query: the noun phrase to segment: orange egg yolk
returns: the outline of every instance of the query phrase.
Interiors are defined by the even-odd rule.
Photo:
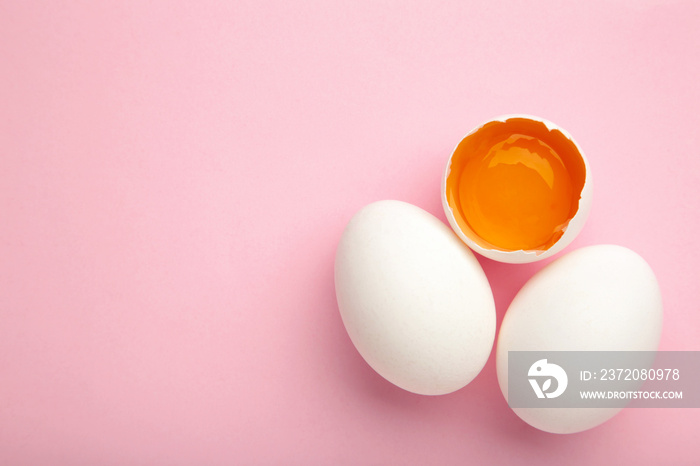
[[[457,146],[451,157],[445,182],[445,199],[451,211],[452,219],[461,233],[476,246],[489,250],[516,251],[545,251],[557,243],[579,210],[579,204],[586,180],[585,160],[573,140],[559,129],[526,117],[513,116],[504,120],[492,120],[465,137]]]
[[[565,226],[569,220],[575,193],[570,176],[562,160],[550,146],[537,138],[522,134],[512,134],[508,138],[488,147],[483,147],[465,162],[458,184],[458,195],[464,218],[473,231],[487,242],[499,248],[510,250],[531,250],[540,248]]]

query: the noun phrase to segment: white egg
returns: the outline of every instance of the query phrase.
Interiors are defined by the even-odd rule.
[[[636,253],[622,246],[598,245],[578,249],[554,261],[531,278],[515,297],[504,317],[497,343],[497,370],[499,385],[504,395],[508,400],[508,351],[657,351],[661,334],[663,313],[660,289],[654,274],[648,264]],[[622,408],[513,408],[514,412],[527,423],[544,431],[556,433],[573,433],[593,428],[614,416]]]
[[[348,223],[338,246],[335,263],[335,284],[339,309],[346,329],[355,347],[370,366],[387,380],[404,389],[418,394],[435,395],[450,393],[468,384],[483,368],[491,351],[495,335],[495,308],[492,293],[482,268],[472,253],[444,223],[418,207],[399,201],[380,201],[364,207]]]
[[[455,233],[474,251],[493,260],[509,263],[527,263],[542,260],[563,250],[582,230],[589,213],[592,196],[592,182],[587,160],[582,150],[567,131],[548,120],[529,115],[505,115],[488,121],[469,132],[459,143],[449,157],[442,181],[441,198],[446,217]],[[536,144],[539,149],[530,151],[512,141],[517,138]],[[494,157],[496,149],[507,143],[510,151],[498,160]],[[462,197],[476,186],[480,186],[478,197]],[[491,161],[480,167],[479,161]],[[555,215],[555,205],[562,211]],[[501,172],[489,171],[496,166]],[[551,160],[540,155],[551,154]],[[471,170],[473,177],[467,175]]]

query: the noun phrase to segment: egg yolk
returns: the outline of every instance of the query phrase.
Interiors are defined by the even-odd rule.
[[[511,134],[508,138],[487,147],[483,147],[467,160],[459,178],[457,193],[464,218],[473,231],[486,241],[494,246],[508,250],[531,250],[540,248],[565,226],[571,217],[572,205],[576,206],[575,192],[570,176],[560,157],[549,145],[537,138],[522,134]]]

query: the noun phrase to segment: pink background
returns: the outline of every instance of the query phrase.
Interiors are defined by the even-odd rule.
[[[525,464],[698,463],[700,410],[628,409],[603,426],[577,435],[557,436],[531,429],[510,411],[497,386],[493,355],[476,381],[450,396],[424,397],[407,393],[384,381],[363,362],[345,333],[336,305],[333,282],[334,251],[345,223],[363,204],[390,198],[412,202],[445,220],[439,197],[440,178],[450,150],[472,126],[502,113],[532,113],[568,128],[588,155],[595,185],[590,222],[569,250],[589,244],[618,243],[638,251],[656,271],[666,303],[662,350],[700,350],[700,188],[700,3],[691,1],[636,0],[553,2],[265,2],[251,1],[191,2],[0,2],[0,464],[456,464],[508,462]],[[494,289],[499,321],[519,287],[544,264],[506,265],[483,259],[482,263]]]

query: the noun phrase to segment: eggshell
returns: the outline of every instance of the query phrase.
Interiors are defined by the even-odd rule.
[[[471,130],[457,145],[448,160],[442,181],[441,190],[442,203],[447,219],[455,233],[474,251],[490,259],[506,263],[527,263],[539,261],[552,256],[563,250],[580,233],[587,219],[591,206],[593,186],[588,162],[584,153],[570,134],[564,129],[550,121],[536,116],[521,114],[511,114],[494,118]],[[485,127],[499,122],[506,123],[512,120],[526,120],[543,128],[551,137],[564,141],[573,148],[579,157],[585,169],[585,180],[581,189],[577,212],[563,229],[563,235],[551,246],[545,250],[525,250],[507,251],[490,246],[482,240],[464,223],[460,224],[448,198],[447,191],[447,182],[452,168],[453,158],[462,144],[470,138],[477,137],[480,130]]]
[[[444,223],[418,207],[399,201],[380,201],[364,207],[348,223],[338,246],[335,263],[335,283],[339,309],[346,329],[357,350],[371,367],[387,380],[404,389],[418,394],[435,395],[450,393],[468,384],[480,371],[488,359],[495,336],[495,308],[492,293],[482,268],[472,253]]]
[[[578,249],[559,258],[533,276],[515,297],[504,317],[497,343],[497,370],[499,385],[504,395],[508,400],[508,351],[655,351],[658,347],[662,326],[662,303],[660,290],[654,274],[649,265],[636,253],[624,247],[611,245],[598,245]],[[556,433],[573,433],[593,428],[614,416],[622,408],[514,408],[515,413],[527,423],[541,430]]]

